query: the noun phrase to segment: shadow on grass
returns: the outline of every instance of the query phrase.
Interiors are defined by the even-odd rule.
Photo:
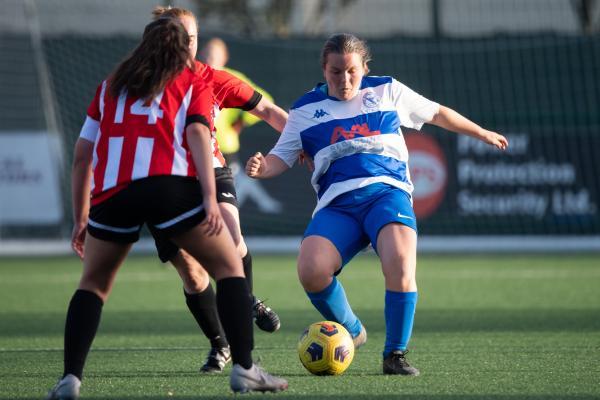
[[[471,332],[522,331],[557,331],[576,332],[600,330],[600,321],[597,310],[586,310],[576,309],[554,310],[527,309],[523,310],[498,310],[494,309],[474,310],[460,310],[417,310],[415,325],[415,332],[456,332],[467,331]],[[99,334],[173,334],[190,333],[197,329],[191,315],[184,311],[172,311],[112,312],[103,313]],[[65,313],[1,313],[0,336],[31,336],[63,334]],[[297,334],[313,321],[316,312],[278,310],[282,321],[282,332]],[[358,309],[355,311],[371,332],[383,332],[385,328],[382,309]]]

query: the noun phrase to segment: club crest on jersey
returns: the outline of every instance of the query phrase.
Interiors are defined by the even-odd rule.
[[[361,106],[362,111],[366,113],[373,112],[378,110],[381,102],[381,98],[371,89],[369,89],[364,92],[362,99],[362,108]]]

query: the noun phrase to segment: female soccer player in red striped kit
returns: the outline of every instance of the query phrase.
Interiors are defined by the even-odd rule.
[[[199,371],[210,373],[221,373],[230,359],[230,348],[218,317],[215,302],[215,297],[208,274],[199,262],[155,230],[151,229],[161,261],[165,262],[169,261],[177,270],[183,281],[186,304],[211,345],[208,356]],[[222,109],[235,108],[245,110],[266,122],[279,132],[283,130],[287,119],[287,113],[262,95],[251,86],[226,71],[214,69],[196,60],[196,72],[213,87],[215,119]],[[241,231],[236,189],[231,169],[227,166],[216,139],[216,132],[213,132],[213,165],[216,178],[217,201],[225,222],[231,234],[242,262],[249,289],[253,292],[252,258]],[[195,58],[197,51],[198,25],[194,14],[189,10],[178,7],[168,7],[156,6],[152,13],[155,19],[169,17],[178,19],[185,27],[190,37],[190,54]],[[280,328],[280,320],[276,313],[253,295],[253,315],[256,325],[263,331],[274,332]]]
[[[222,324],[230,344],[234,366],[231,373],[230,386],[237,393],[251,390],[276,391],[287,389],[287,381],[270,375],[252,362],[252,332],[251,301],[241,262],[217,204],[211,142],[213,94],[212,89],[195,71],[196,66],[189,52],[189,35],[179,20],[171,18],[160,18],[146,26],[141,42],[133,51],[99,87],[89,109],[81,135],[95,138],[86,146],[93,146],[92,175],[75,160],[73,169],[74,231],[74,248],[83,258],[84,267],[79,286],[70,302],[66,320],[64,344],[64,372],[62,378],[50,392],[47,399],[77,399],[86,358],[97,330],[103,305],[109,295],[117,272],[139,234],[144,223],[160,232],[201,262],[217,282],[217,306]]]

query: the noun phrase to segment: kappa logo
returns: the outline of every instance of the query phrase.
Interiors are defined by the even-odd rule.
[[[312,117],[318,119],[323,117],[327,115],[331,115],[329,113],[322,109],[317,109]]]

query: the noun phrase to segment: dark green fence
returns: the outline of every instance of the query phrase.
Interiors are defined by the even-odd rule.
[[[427,126],[423,129],[432,139],[425,147],[415,144],[415,172],[417,176],[416,207],[422,209],[419,226],[421,234],[466,234],[600,234],[600,163],[595,154],[600,148],[600,37],[565,37],[553,35],[537,35],[463,40],[402,38],[369,41],[374,56],[370,67],[372,75],[391,75],[425,96],[457,110],[485,127],[507,134],[513,143],[509,153],[489,152],[471,142],[460,140],[454,135]],[[59,37],[45,40],[44,44],[69,152],[77,136],[96,86],[137,41],[131,37],[87,38],[77,37]],[[243,72],[272,94],[278,104],[286,108],[323,78],[318,61],[322,40],[254,41],[227,38],[231,54],[230,66]],[[251,198],[242,205],[243,227],[247,235],[300,235],[306,225],[315,202],[315,196],[308,182],[310,174],[301,167],[295,167],[287,175],[261,184],[283,207],[277,214],[264,213]],[[242,136],[242,160],[257,150],[267,152],[275,142],[277,134],[263,123],[247,129]],[[445,155],[436,159],[438,149]]]

